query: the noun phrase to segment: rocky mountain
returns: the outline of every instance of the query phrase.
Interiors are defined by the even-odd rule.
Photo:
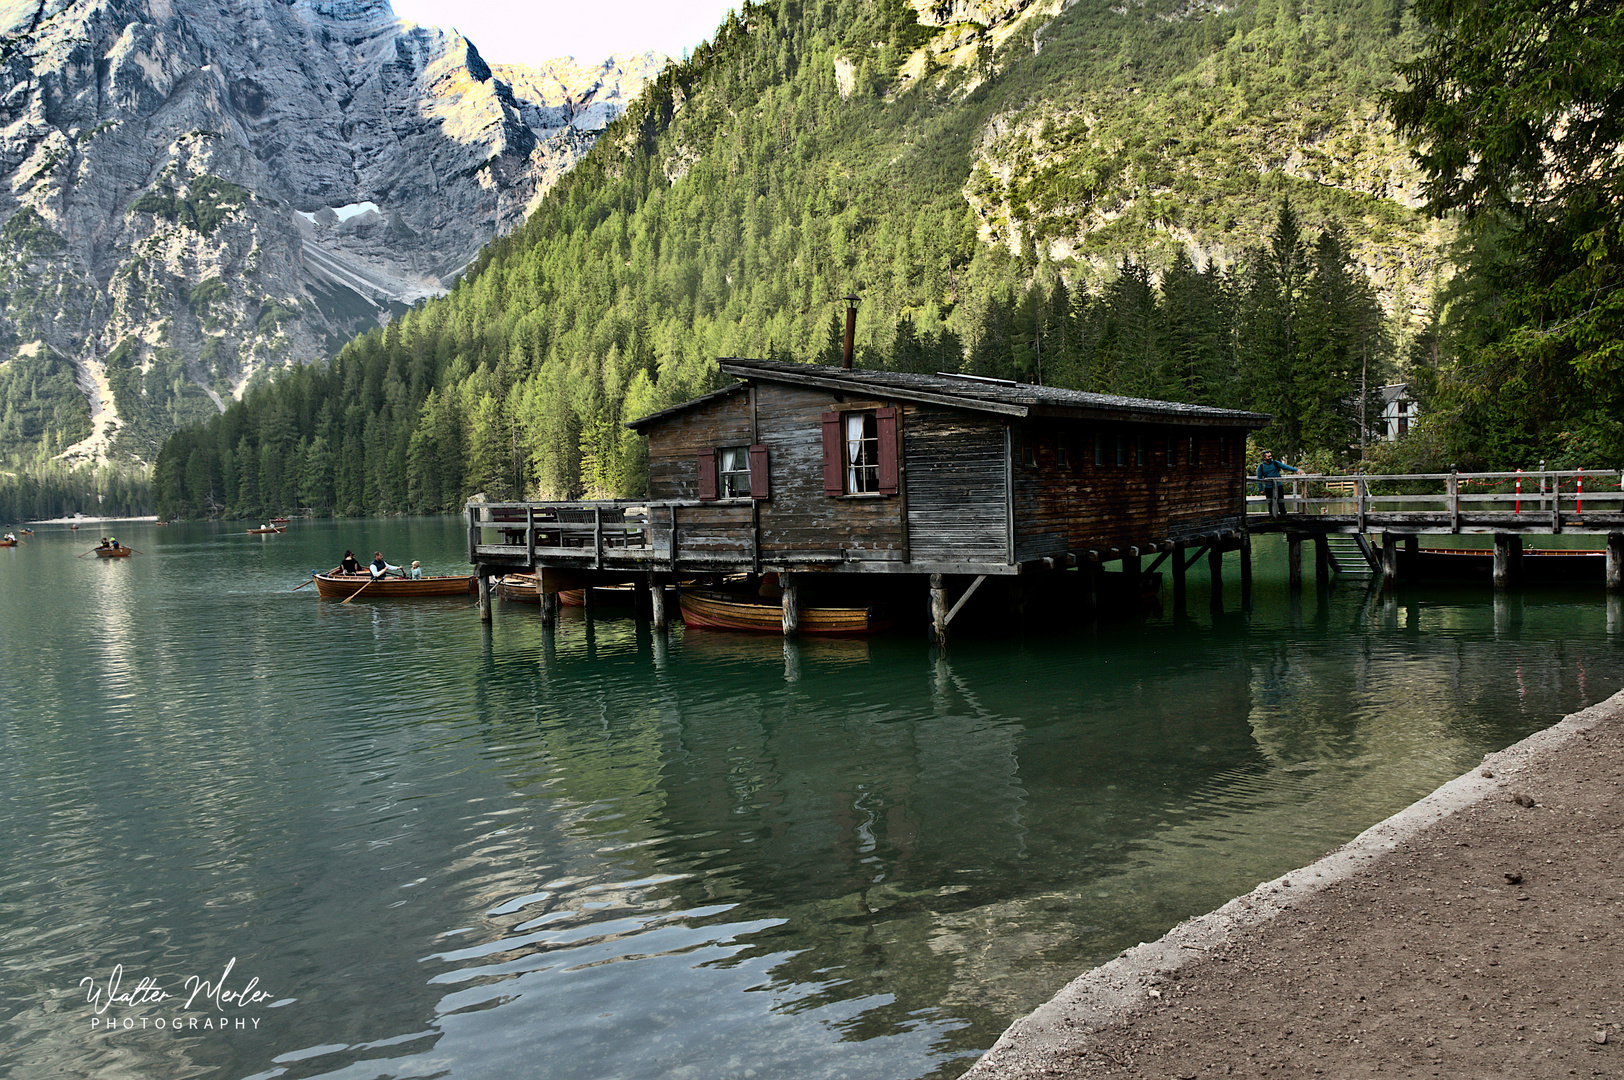
[[[398,20],[385,0],[0,0],[0,456],[150,457],[173,427],[212,414],[269,371],[323,358],[359,330],[377,326],[416,301],[443,293],[484,243],[515,225],[667,61],[657,54],[619,56],[592,67],[564,59],[535,67],[489,66],[461,35]]]

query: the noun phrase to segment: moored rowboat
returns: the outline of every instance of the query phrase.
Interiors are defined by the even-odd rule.
[[[445,575],[411,579],[389,577],[374,581],[368,574],[354,575],[336,575],[313,573],[317,591],[320,597],[342,599],[347,598],[365,589],[364,597],[381,599],[461,596],[471,594],[475,589],[476,575]]]
[[[724,629],[764,633],[782,633],[782,608],[780,603],[717,591],[682,589],[678,595],[679,605],[685,626],[692,628]],[[798,612],[800,632],[810,634],[862,634],[887,629],[892,622],[878,616],[873,607],[801,607]]]
[[[539,604],[540,598],[538,579],[535,574],[512,573],[497,579],[495,584],[498,595],[505,600],[521,603]]]

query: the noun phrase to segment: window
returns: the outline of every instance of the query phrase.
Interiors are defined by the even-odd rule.
[[[1218,441],[1219,464],[1228,464],[1230,459],[1230,446],[1231,440],[1227,437],[1220,437]]]
[[[1020,451],[1020,458],[1024,466],[1035,467],[1037,463],[1037,449],[1035,440],[1028,434],[1022,436],[1022,443]]]
[[[1147,439],[1143,436],[1137,436],[1133,438],[1135,465],[1142,468],[1146,464],[1147,450]]]
[[[1103,432],[1096,432],[1094,438],[1094,466],[1105,466],[1107,462],[1106,437]]]
[[[1177,437],[1169,436],[1166,441],[1166,464],[1168,468],[1176,467],[1177,463],[1178,447]]]
[[[769,460],[767,447],[763,445],[706,448],[698,453],[697,497],[702,501],[722,499],[765,499],[769,497]]]
[[[1058,467],[1066,467],[1068,463],[1067,438],[1065,431],[1057,432],[1056,443],[1056,463]]]
[[[1187,461],[1190,466],[1200,465],[1200,440],[1198,436],[1193,435],[1189,437],[1188,448]]]
[[[1128,448],[1126,436],[1119,434],[1115,438],[1115,462],[1118,467],[1125,467],[1127,464],[1127,458]]]
[[[825,493],[832,496],[847,495],[896,494],[899,489],[897,414],[895,407],[872,410],[823,414],[823,437]]]
[[[720,497],[724,499],[749,498],[751,493],[749,447],[740,446],[717,449],[717,462]]]

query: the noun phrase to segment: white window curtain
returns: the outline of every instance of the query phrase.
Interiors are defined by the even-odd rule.
[[[864,413],[852,413],[845,416],[846,428],[845,437],[846,443],[848,470],[847,492],[863,491],[858,469],[862,461],[864,426]]]

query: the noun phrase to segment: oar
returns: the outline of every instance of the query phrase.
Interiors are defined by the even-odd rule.
[[[98,547],[93,548],[88,550],[76,558],[82,558],[88,555],[93,553],[98,550],[102,550]]]
[[[144,552],[131,548],[125,548],[133,554],[144,554]]]
[[[316,571],[312,571],[312,576],[299,585],[292,588],[290,591],[296,591],[313,582],[315,578]],[[328,571],[328,573],[336,573],[340,567],[335,567],[332,571]]]
[[[370,580],[340,603],[347,604],[350,602],[374,582],[381,579],[381,575]]]

